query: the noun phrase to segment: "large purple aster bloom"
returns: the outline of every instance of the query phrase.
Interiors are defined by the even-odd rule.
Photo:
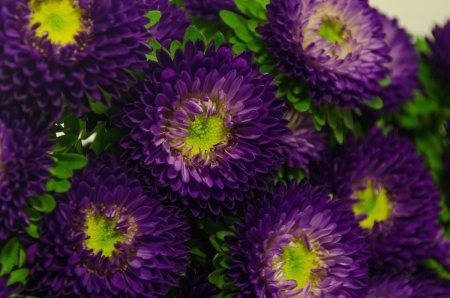
[[[235,0],[183,0],[183,6],[187,9],[188,13],[197,17],[208,20],[212,21],[216,21],[220,20],[219,12],[222,10],[226,10],[231,11],[237,13],[239,12],[234,1]]]
[[[432,55],[427,55],[426,57],[433,67],[433,68],[441,77],[445,79],[447,83],[450,83],[450,20],[442,27],[436,26],[432,32],[434,39],[427,39],[427,43],[428,43],[432,51]]]
[[[413,271],[417,264],[425,261],[428,257],[438,231],[437,219],[439,212],[439,191],[434,186],[433,180],[428,169],[423,167],[424,159],[418,156],[415,148],[412,143],[397,136],[394,130],[385,137],[380,129],[374,128],[366,139],[348,138],[346,144],[337,148],[330,165],[331,173],[322,176],[327,177],[333,195],[342,200],[356,214],[360,224],[364,228],[366,240],[369,244],[372,256],[368,263],[375,268],[383,266],[386,270],[401,271]]]
[[[308,113],[302,113],[298,112],[291,108],[286,114],[285,117],[289,122],[287,127],[290,129],[289,133],[282,137],[285,144],[283,152],[287,166],[291,168],[297,167],[307,172],[310,161],[319,161],[321,158],[320,154],[326,147],[326,134],[323,132],[317,131],[314,124],[314,119],[312,115]]]
[[[88,165],[82,170],[75,173],[71,180],[72,187],[67,193],[54,195],[57,203],[56,209],[42,219],[40,228],[41,234],[39,241],[30,247],[27,252],[31,268],[28,290],[51,297],[161,297],[166,294],[167,286],[177,286],[177,275],[183,273],[187,265],[188,255],[187,248],[183,245],[188,239],[186,220],[175,207],[162,206],[160,197],[152,197],[149,193],[134,176],[132,168],[127,170],[106,154],[102,154],[97,160],[91,153]]]
[[[383,111],[397,111],[401,105],[405,104],[407,100],[414,97],[413,90],[419,88],[420,84],[418,76],[419,70],[419,60],[413,44],[405,29],[399,27],[396,19],[390,19],[382,13],[378,13],[386,36],[386,41],[390,49],[389,54],[392,60],[386,65],[389,70],[389,77],[391,81],[387,86],[382,87],[378,95],[383,100]]]
[[[22,101],[24,110],[28,110],[37,104],[45,114],[60,115],[63,97],[71,109],[79,115],[83,109],[90,110],[89,99],[108,105],[108,96],[119,96],[119,90],[126,90],[128,82],[136,81],[128,70],[141,71],[146,59],[145,55],[151,49],[143,42],[150,38],[145,26],[149,20],[144,15],[150,9],[140,0],[42,0],[0,0],[1,21],[0,26],[0,105],[9,105],[12,100]]]
[[[169,4],[169,0],[145,0],[145,2],[150,5],[150,10],[157,10],[161,12],[161,17],[158,23],[151,27],[149,30],[153,38],[157,40],[162,46],[166,48],[170,48],[171,42],[175,40],[182,42],[185,32],[189,25],[190,25],[191,21],[187,19],[185,12],[182,9],[178,8],[176,4]]]
[[[410,284],[409,280],[405,279],[402,274],[396,274],[392,275],[387,273],[376,273],[370,277],[369,284],[367,288],[367,298],[379,298],[383,297],[387,298],[390,297],[407,298],[412,297],[413,289]]]
[[[380,87],[378,81],[386,77],[387,69],[382,65],[389,61],[388,54],[389,50],[385,42],[381,24],[375,11],[371,9],[366,1],[354,0],[272,0],[267,7],[269,22],[263,27],[259,27],[257,31],[268,44],[267,50],[276,56],[278,69],[288,76],[294,76],[308,83],[310,96],[318,103],[322,100],[335,103],[343,108],[350,108],[362,106],[364,99],[369,99],[378,94]]]
[[[275,185],[274,194],[263,195],[254,206],[248,205],[246,209],[246,220],[235,224],[237,236],[229,236],[224,239],[229,245],[234,263],[229,269],[228,273],[235,281],[236,286],[242,288],[239,297],[362,297],[367,285],[368,266],[366,261],[369,256],[363,238],[362,231],[351,212],[345,210],[345,206],[337,200],[330,201],[324,188],[310,188],[306,180],[298,185],[291,183],[287,190],[283,183]]]
[[[7,286],[10,276],[10,274],[5,274],[0,276],[0,297],[6,297],[4,298],[10,297],[20,289],[21,285],[21,283],[19,282],[8,285]],[[0,263],[0,273],[2,269],[2,266]]]
[[[45,182],[50,176],[48,169],[54,163],[52,158],[46,154],[55,145],[47,141],[48,135],[48,124],[40,121],[40,117],[34,113],[22,113],[18,107],[9,106],[8,109],[0,111],[0,239],[6,239],[11,232],[17,232],[20,228],[29,226],[30,222],[27,213],[22,209],[26,202],[26,198],[36,195],[42,195],[46,193]]]
[[[131,129],[131,133],[122,139],[121,146],[126,149],[125,158],[137,161],[137,169],[146,175],[148,183],[161,187],[169,187],[170,199],[177,200],[183,208],[187,207],[194,216],[203,216],[205,209],[217,216],[225,210],[233,210],[236,201],[242,201],[246,193],[255,189],[266,189],[266,181],[274,179],[272,170],[276,170],[281,162],[282,156],[280,148],[282,144],[280,137],[286,132],[285,121],[282,117],[285,109],[283,100],[275,97],[277,90],[270,75],[259,73],[259,68],[252,60],[252,53],[244,52],[233,58],[230,45],[222,45],[216,50],[213,43],[206,48],[202,41],[194,43],[188,41],[184,51],[178,49],[173,60],[165,51],[157,51],[158,62],[150,62],[146,74],[146,83],[144,88],[136,88],[130,96],[134,102],[124,105],[119,125],[123,125]]]
[[[208,264],[203,265],[199,265],[195,270],[191,267],[187,267],[186,275],[180,278],[179,298],[215,298],[220,292],[216,286],[208,282],[208,276],[215,270],[211,262],[206,263]]]

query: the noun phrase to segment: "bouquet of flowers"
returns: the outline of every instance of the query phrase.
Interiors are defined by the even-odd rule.
[[[195,298],[274,297],[450,297],[450,155],[448,127],[450,116],[450,23],[439,25],[426,37],[412,37],[395,20],[370,6],[367,0],[173,0],[42,0],[0,0],[0,297],[190,297]]]

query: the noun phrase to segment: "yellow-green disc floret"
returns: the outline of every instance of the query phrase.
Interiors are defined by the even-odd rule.
[[[70,43],[76,43],[75,37],[79,32],[83,30],[82,26],[81,19],[85,12],[79,6],[75,5],[73,0],[31,0],[28,5],[32,9],[30,24],[32,26],[37,23],[41,23],[36,32],[38,37],[42,37],[45,31],[47,32],[49,40],[53,43],[59,43],[63,45]]]
[[[372,228],[375,222],[376,221],[380,222],[385,220],[389,217],[390,211],[389,198],[387,192],[383,187],[375,188],[374,183],[369,181],[367,188],[362,191],[354,192],[354,196],[362,200],[361,201],[353,205],[353,210],[356,215],[363,213],[367,213],[367,218],[359,222],[362,228]]]

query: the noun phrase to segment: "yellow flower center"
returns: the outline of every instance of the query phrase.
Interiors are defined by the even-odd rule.
[[[106,218],[104,214],[97,214],[99,213],[89,214],[89,212],[86,216],[86,224],[87,228],[83,231],[89,238],[83,241],[87,249],[92,249],[95,255],[98,251],[102,250],[102,256],[107,257],[111,257],[113,252],[114,251],[118,252],[114,245],[119,242],[125,242],[129,239],[121,234],[121,233],[114,230],[118,217]]]
[[[323,18],[321,27],[318,32],[318,35],[323,38],[333,43],[338,42],[336,43],[341,44],[342,42],[346,37],[346,33],[343,27],[342,22],[336,19],[333,19]]]
[[[390,213],[390,209],[389,198],[387,192],[383,187],[375,188],[373,182],[369,182],[366,190],[354,192],[354,196],[362,200],[361,201],[353,205],[353,210],[356,215],[363,213],[367,213],[367,218],[359,222],[362,228],[372,228],[375,222],[383,221],[387,219]]]
[[[189,152],[189,156],[194,156],[200,152],[203,154],[205,151],[209,151],[216,145],[222,142],[228,142],[227,134],[229,133],[230,129],[223,124],[224,120],[218,115],[213,115],[208,118],[205,118],[205,114],[201,114],[203,115],[196,116],[194,120],[190,124],[188,130],[189,136],[183,139],[185,145],[180,149],[183,151],[188,148],[192,146],[192,150]]]
[[[299,239],[291,239],[291,242],[287,245],[283,247],[283,253],[280,255],[281,259],[276,263],[285,262],[281,270],[285,273],[284,280],[295,280],[298,286],[294,289],[300,289],[306,286],[309,282],[313,283],[315,278],[311,272],[311,270],[315,268],[319,268],[319,264],[316,260],[318,255],[313,251],[308,249],[304,242]]]
[[[81,20],[85,12],[79,6],[75,5],[73,0],[30,0],[28,4],[32,11],[31,14],[30,27],[37,23],[41,25],[37,28],[36,35],[41,38],[46,32],[48,35],[48,39],[53,43],[59,43],[63,45],[70,43],[76,43],[75,37],[79,32],[83,30]]]

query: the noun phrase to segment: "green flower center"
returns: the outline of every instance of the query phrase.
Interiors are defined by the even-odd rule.
[[[346,37],[346,33],[342,24],[341,21],[334,19],[323,18],[322,21],[322,25],[318,32],[318,35],[323,38],[330,42],[335,43],[341,44],[342,42]]]
[[[106,218],[104,214],[97,214],[99,213],[89,214],[89,212],[86,216],[86,224],[87,228],[83,231],[89,238],[83,241],[87,249],[93,249],[94,254],[101,250],[102,250],[102,256],[107,257],[111,257],[113,252],[117,250],[114,245],[118,242],[125,242],[130,239],[123,236],[120,232],[114,231],[114,228],[118,219],[118,216],[111,218]]]
[[[314,278],[311,272],[312,269],[320,267],[316,260],[317,256],[313,251],[309,250],[303,241],[298,239],[291,239],[291,243],[283,247],[284,252],[280,255],[281,259],[276,262],[285,262],[281,270],[285,273],[285,280],[295,280],[297,283],[297,287],[294,289],[300,289],[304,287],[308,284],[308,281],[313,282]]]
[[[200,152],[203,153],[206,151],[210,151],[215,145],[219,143],[228,141],[227,134],[229,133],[230,129],[223,124],[224,120],[218,115],[213,115],[206,119],[204,114],[201,115],[196,116],[194,120],[190,124],[188,130],[189,136],[183,139],[185,145],[180,149],[183,151],[188,148],[192,146],[192,150],[188,153],[191,157],[194,156]]]
[[[354,192],[354,196],[362,200],[361,201],[353,205],[353,210],[356,215],[363,213],[367,213],[367,218],[359,222],[362,228],[372,228],[375,222],[376,221],[380,222],[385,220],[388,218],[390,211],[389,198],[387,192],[384,188],[376,188],[373,182],[369,182],[366,190]]]
[[[59,43],[63,45],[70,43],[76,43],[75,37],[79,32],[83,30],[81,20],[84,14],[84,10],[74,4],[74,0],[31,0],[28,5],[32,11],[31,15],[30,26],[32,26],[37,23],[41,23],[37,29],[36,34],[38,37],[42,37],[45,31],[48,35],[48,39],[53,43]]]

